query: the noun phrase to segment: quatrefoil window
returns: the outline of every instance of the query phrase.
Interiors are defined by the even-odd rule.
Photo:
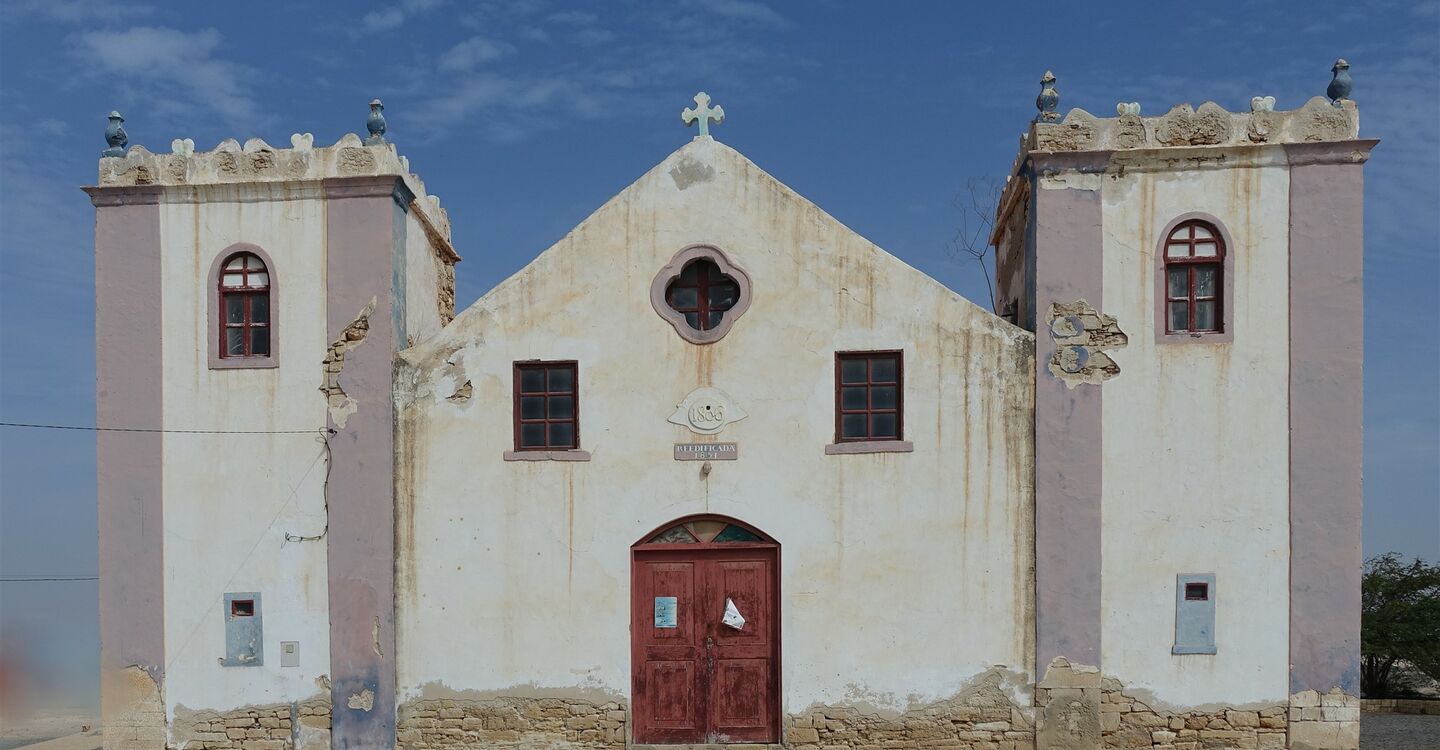
[[[750,280],[748,274],[734,264],[716,247],[696,245],[681,250],[659,273],[652,284],[651,293],[652,304],[661,317],[671,324],[680,336],[691,343],[702,344],[712,343],[724,336],[750,303]]]

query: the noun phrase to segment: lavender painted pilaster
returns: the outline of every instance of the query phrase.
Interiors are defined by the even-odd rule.
[[[102,744],[107,750],[163,746],[166,740],[166,716],[163,702],[164,664],[162,434],[99,432],[96,437],[99,540]],[[163,389],[161,339],[161,295],[160,188],[153,187],[86,188],[96,208],[96,421],[99,426],[163,428]]]
[[[1350,696],[1359,696],[1361,577],[1363,334],[1363,165],[1377,140],[1285,145],[1290,164],[1290,541],[1290,634],[1291,694],[1312,690],[1323,693],[1337,687]]]
[[[329,489],[328,567],[332,701],[332,749],[395,747],[396,711],[394,572],[394,411],[391,393],[393,354],[404,345],[403,294],[403,269],[405,210],[413,198],[398,177],[397,176],[325,179],[327,248],[327,320],[332,342],[373,303],[364,340],[347,352],[337,382],[356,403],[354,413],[338,417],[332,409],[332,466]]]

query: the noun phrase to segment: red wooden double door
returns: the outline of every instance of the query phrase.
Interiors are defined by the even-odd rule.
[[[632,548],[632,652],[634,743],[646,744],[778,742],[779,681],[778,546],[747,527],[702,519],[671,527]],[[731,620],[726,622],[727,606],[731,607]]]

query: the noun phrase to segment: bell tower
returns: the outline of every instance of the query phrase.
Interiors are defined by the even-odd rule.
[[[1337,61],[1329,94],[1289,111],[1276,110],[1274,96],[1254,97],[1248,111],[1230,112],[1212,102],[1145,117],[1138,103],[1119,103],[1114,117],[1097,117],[1077,108],[1060,117],[1057,79],[1048,72],[998,212],[995,236],[1001,310],[1036,335],[1036,695],[1039,747],[1090,747],[1128,729],[1099,711],[1108,694],[1138,687],[1171,706],[1271,704],[1257,733],[1287,732],[1292,747],[1353,748],[1358,744],[1361,474],[1363,166],[1377,141],[1361,138],[1346,62]]]

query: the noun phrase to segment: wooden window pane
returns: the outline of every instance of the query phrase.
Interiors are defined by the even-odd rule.
[[[270,333],[268,327],[255,327],[250,329],[251,333],[251,355],[256,356],[268,356],[270,349]]]
[[[222,278],[222,285],[228,288],[241,288],[245,286],[244,281],[244,275],[239,273],[225,273]]]
[[[244,299],[241,295],[235,294],[221,295],[224,302],[225,312],[225,322],[228,324],[240,324],[244,322]]]
[[[548,399],[548,417],[551,419],[571,419],[575,416],[573,407],[574,401],[573,397],[569,396],[553,396]]]
[[[671,288],[671,306],[679,311],[685,309],[695,309],[698,305],[698,290],[693,287],[677,287]]]
[[[521,404],[521,418],[526,420],[535,419],[543,419],[545,415],[545,398],[542,396],[524,396],[520,398]]]
[[[738,296],[738,287],[733,284],[722,284],[709,287],[709,304],[714,308],[728,309],[734,305]]]
[[[718,311],[713,311],[708,314],[706,329],[709,330],[717,328],[722,321],[724,312]]]
[[[871,359],[870,381],[876,383],[891,383],[896,382],[897,370],[897,360],[892,357],[879,357]]]
[[[847,438],[863,438],[867,436],[867,417],[863,414],[858,414],[854,415],[842,415],[842,437]]]
[[[696,330],[701,330],[699,313],[695,312],[684,313],[684,316],[688,326]]]
[[[551,423],[549,426],[549,447],[556,448],[569,448],[574,447],[574,424],[568,423]]]
[[[895,409],[897,402],[897,386],[875,386],[870,389],[870,393],[871,399],[870,408],[875,409]]]
[[[895,414],[891,413],[887,414],[873,414],[870,419],[870,437],[882,439],[888,438],[892,439],[898,437],[898,422]]]
[[[741,527],[732,524],[728,525],[716,535],[712,541],[717,542],[758,542],[762,540],[753,533]]]
[[[1169,268],[1167,272],[1168,284],[1168,296],[1174,298],[1181,298],[1188,297],[1189,275],[1188,267],[1183,266]]]
[[[1166,248],[1166,258],[1184,258],[1189,256],[1189,244],[1179,243],[1181,244],[1168,244]]]
[[[1218,328],[1216,321],[1216,302],[1213,300],[1203,300],[1196,302],[1195,315],[1195,330],[1204,331],[1217,330]]]
[[[1169,302],[1169,326],[1171,331],[1184,331],[1189,329],[1189,309],[1188,302],[1184,301]]]
[[[545,373],[543,369],[539,368],[525,368],[521,370],[521,391],[524,393],[537,393],[544,392],[545,388]]]
[[[233,257],[225,263],[224,270],[229,271],[238,271],[244,269],[247,255],[241,254]]]
[[[842,409],[847,410],[864,410],[867,406],[867,389],[863,386],[859,387],[846,387],[842,389]]]
[[[1203,257],[1212,258],[1218,256],[1218,245],[1214,242],[1197,242],[1194,246],[1193,256],[1198,257]]]
[[[1207,226],[1196,224],[1191,224],[1194,239],[1204,239],[1214,237],[1211,231]]]
[[[867,378],[866,360],[858,358],[848,358],[841,361],[841,381],[844,383],[865,383]]]
[[[264,293],[252,294],[250,298],[250,322],[253,324],[267,324],[270,322],[269,315],[269,295]]]
[[[687,264],[682,270],[680,277],[681,282],[693,285],[697,283],[704,261],[696,260]]]
[[[523,424],[520,431],[521,443],[521,447],[532,448],[543,448],[545,445],[545,424],[540,423],[538,424]]]
[[[1214,297],[1216,293],[1218,275],[1218,267],[1213,265],[1195,266],[1195,296],[1200,297]]]
[[[228,356],[245,356],[244,339],[244,328],[227,328],[225,331],[225,351]]]
[[[553,393],[556,392],[573,392],[573,370],[568,367],[553,367],[548,370],[548,390]]]

